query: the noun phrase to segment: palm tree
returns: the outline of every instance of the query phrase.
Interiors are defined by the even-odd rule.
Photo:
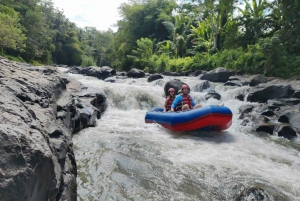
[[[185,54],[189,28],[190,28],[191,22],[190,18],[182,14],[180,14],[175,16],[174,17],[174,21],[175,23],[168,21],[164,21],[163,23],[168,31],[169,31],[170,37],[169,35],[170,40],[168,40],[168,44],[169,42],[171,47],[172,47],[176,57],[183,57]],[[166,41],[161,42],[164,43],[166,43]]]

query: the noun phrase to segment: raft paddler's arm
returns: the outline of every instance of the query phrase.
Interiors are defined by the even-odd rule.
[[[171,107],[171,112],[174,112],[174,109],[178,103],[182,100],[182,96],[178,95],[177,95],[174,100]]]
[[[164,106],[163,110],[164,108],[164,112],[166,112],[166,107],[169,100],[169,99],[168,97],[165,101]]]
[[[196,104],[192,98],[193,97],[190,97],[192,105],[192,109]]]

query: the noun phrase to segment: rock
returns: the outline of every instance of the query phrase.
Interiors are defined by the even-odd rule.
[[[103,66],[101,67],[100,67],[102,71],[106,71],[110,73],[112,76],[116,75],[116,70],[108,66]]]
[[[169,81],[165,84],[164,89],[164,90],[166,96],[170,95],[168,93],[169,88],[174,88],[177,95],[179,89],[181,89],[182,85],[187,84],[177,79],[174,79]]]
[[[272,135],[273,135],[273,134],[275,127],[274,125],[270,124],[262,124],[264,125],[259,125],[256,129],[257,132],[263,132],[268,133]]]
[[[262,86],[262,88],[258,88],[252,89],[252,91],[247,98],[247,101],[254,102],[267,102],[267,100],[272,99],[276,99],[284,97],[291,97],[294,92],[290,85],[282,85],[278,84],[276,85],[272,85]]]
[[[180,76],[180,74],[175,72],[164,72],[163,75],[170,76]]]
[[[242,79],[240,77],[236,76],[230,76],[228,80],[231,81],[240,81]]]
[[[198,76],[202,74],[206,74],[208,72],[204,70],[197,70],[194,72],[194,76]]]
[[[263,76],[259,74],[258,75],[250,76],[252,77],[248,78],[249,85],[251,86],[255,86],[262,83],[265,83],[269,80]]]
[[[126,76],[132,78],[141,78],[145,77],[145,72],[139,69],[134,68],[132,69],[131,70],[127,72]]]
[[[300,103],[300,99],[296,98],[282,98],[278,100],[281,100],[284,104],[285,105],[289,105],[293,106],[294,105],[298,105]]]
[[[300,98],[300,91],[295,91],[292,97],[296,98]]]
[[[215,92],[207,92],[209,93],[205,95],[206,100],[211,99],[209,98],[213,98],[219,100],[221,99],[221,95]]]
[[[261,115],[268,116],[268,117],[275,116],[275,114],[272,110],[268,110],[262,113],[261,114]]]
[[[186,70],[188,71],[184,71],[180,73],[180,76],[189,76],[193,74],[194,72],[190,70]]]
[[[245,95],[243,94],[239,94],[237,95],[233,98],[240,100],[240,101],[244,101]]]
[[[239,82],[235,81],[226,81],[228,82],[224,83],[224,86],[235,86],[240,87],[243,85]]]
[[[294,127],[299,131],[300,131],[300,109],[298,108],[289,108],[285,109],[282,109],[282,110],[279,115],[278,122],[286,123],[290,124]]]
[[[220,67],[215,69],[211,71],[210,71],[206,74],[202,74],[204,75],[200,76],[200,79],[205,80],[207,80],[213,82],[227,82],[229,78],[232,74],[232,72],[224,68]]]
[[[192,86],[192,91],[197,92],[203,92],[205,90],[210,88],[211,86],[209,82],[210,81],[204,80],[202,81],[201,81],[198,83],[193,87]]]
[[[116,75],[119,76],[126,76],[126,72],[116,72]]]
[[[278,136],[281,136],[288,139],[292,139],[296,137],[297,137],[297,133],[295,129],[288,125],[282,125],[284,126],[280,126],[278,130]]]
[[[115,83],[117,78],[115,77],[109,77],[104,80],[106,82]]]
[[[239,119],[244,119],[248,113],[252,112],[252,111],[254,107],[253,105],[243,105],[239,108],[239,112],[240,114]]]
[[[77,200],[77,186],[76,182],[77,170],[73,149],[72,136],[77,123],[82,124],[80,117],[81,112],[82,113],[91,115],[84,120],[91,125],[94,121],[92,113],[85,108],[93,108],[94,111],[100,112],[99,108],[103,106],[104,100],[93,101],[102,106],[98,107],[93,106],[92,102],[87,102],[81,101],[85,104],[79,108],[75,104],[74,94],[70,94],[69,88],[74,93],[81,93],[84,88],[76,81],[59,72],[56,68],[50,67],[38,67],[33,71],[33,67],[26,64],[11,62],[5,59],[0,58],[0,74],[2,77],[0,81],[0,107],[1,111],[0,116],[1,121],[0,128],[0,162],[1,166],[0,171],[0,196],[2,200]],[[79,114],[79,118],[75,117]]]
[[[159,74],[155,74],[151,75],[150,77],[148,77],[147,81],[150,82],[155,81],[153,80],[163,79],[163,76]]]
[[[89,76],[96,77],[96,78],[104,80],[105,79],[112,76],[112,75],[116,74],[116,71],[107,66],[101,67],[95,67],[89,66],[91,67],[84,67],[86,68],[78,67],[73,67],[66,71],[65,73],[82,74],[86,76]]]

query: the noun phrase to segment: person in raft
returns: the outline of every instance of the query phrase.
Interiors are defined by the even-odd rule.
[[[183,94],[178,94],[174,100],[171,106],[171,112],[178,111],[188,110],[198,108],[203,106],[200,104],[195,104],[195,103],[191,96],[189,95],[190,89],[188,85],[182,85],[181,89],[182,93]]]
[[[175,89],[173,88],[171,88],[167,91],[169,92],[169,96],[167,96],[165,101],[164,108],[164,112],[169,111],[171,110],[171,106],[175,98]]]

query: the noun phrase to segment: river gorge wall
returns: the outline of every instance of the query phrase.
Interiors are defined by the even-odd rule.
[[[78,82],[58,71],[56,67],[35,67],[27,64],[10,61],[2,57],[0,57],[0,161],[0,197],[2,201],[41,200],[77,200],[77,186],[76,181],[77,171],[76,162],[73,151],[72,135],[77,132],[89,126],[95,126],[96,120],[100,118],[102,112],[106,109],[105,97],[101,94],[87,94],[84,87]]]

